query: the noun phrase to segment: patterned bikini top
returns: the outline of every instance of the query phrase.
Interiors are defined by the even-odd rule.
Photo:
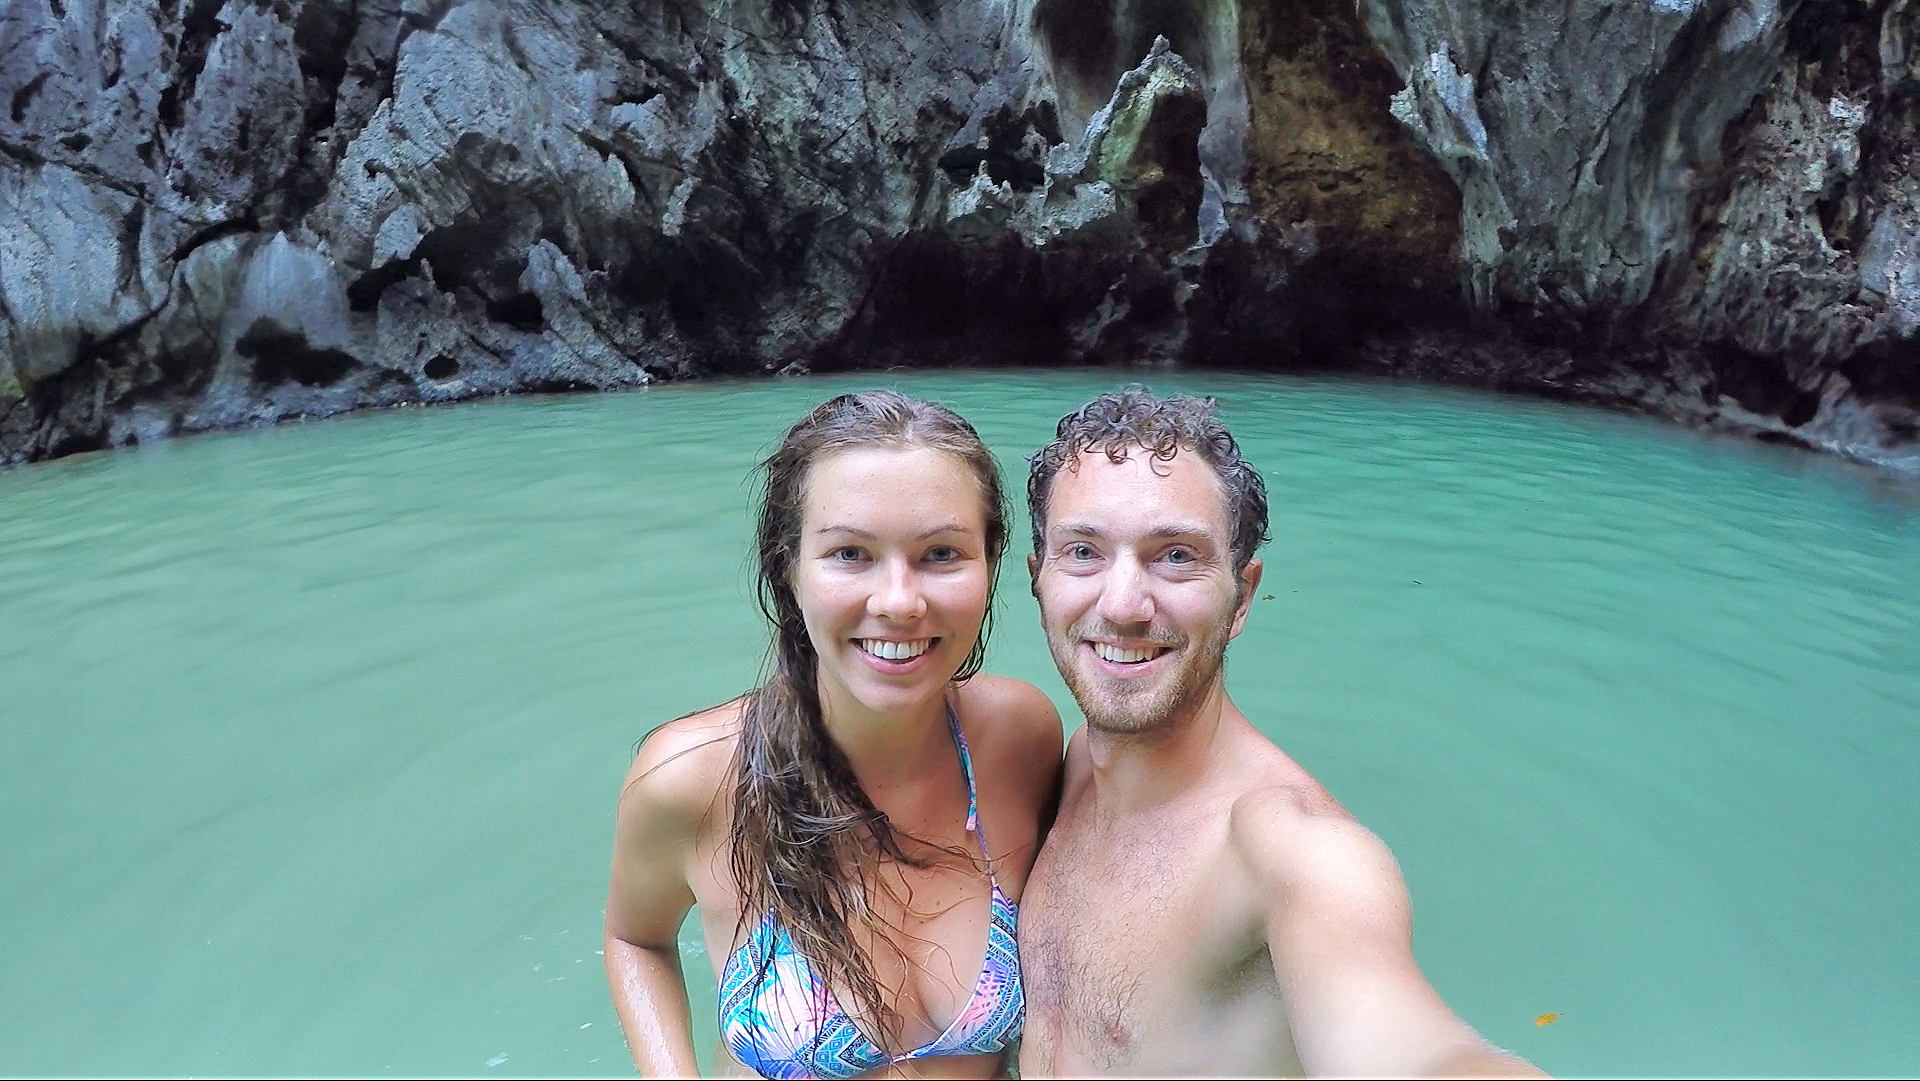
[[[948,1028],[928,1045],[892,1057],[857,1029],[770,911],[724,966],[720,990],[720,1019],[724,1040],[740,1062],[765,1077],[849,1079],[890,1064],[938,1056],[999,1053],[1019,1038],[1024,1024],[1025,1002],[1015,937],[1017,908],[991,876],[991,907],[984,963],[970,997]],[[949,704],[948,717],[968,788],[969,804],[966,828],[977,837],[984,858],[992,860],[979,828],[974,773],[964,736]]]

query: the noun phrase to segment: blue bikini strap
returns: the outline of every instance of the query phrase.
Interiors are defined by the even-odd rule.
[[[957,748],[968,792],[969,802],[966,830],[974,834],[979,842],[983,856],[991,861],[992,857],[978,823],[977,791],[973,766],[965,737],[950,699],[947,704],[947,714],[953,738]]]

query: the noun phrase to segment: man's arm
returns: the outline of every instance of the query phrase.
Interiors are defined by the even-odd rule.
[[[1235,804],[1232,825],[1233,842],[1268,905],[1264,918],[1268,944],[1298,1056],[1309,1076],[1538,1077],[1546,1076],[1526,1061],[1492,1047],[1445,1005],[1419,969],[1412,952],[1410,903],[1401,873],[1385,845],[1324,796],[1277,788],[1248,794]]]

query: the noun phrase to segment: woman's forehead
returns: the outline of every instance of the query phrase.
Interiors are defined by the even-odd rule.
[[[986,515],[980,484],[970,463],[950,452],[921,446],[872,446],[842,449],[820,457],[809,470],[804,503],[805,527],[809,532],[844,524],[869,533],[910,527],[916,534],[928,526],[930,518],[952,519],[963,528],[979,529]]]

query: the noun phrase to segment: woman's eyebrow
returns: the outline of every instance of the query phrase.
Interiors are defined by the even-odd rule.
[[[866,539],[878,539],[878,535],[864,528],[842,524],[830,524],[814,529],[815,535],[839,534],[850,535]],[[970,533],[974,531],[962,522],[955,520],[934,525],[922,530],[913,539],[920,540],[944,533]]]

